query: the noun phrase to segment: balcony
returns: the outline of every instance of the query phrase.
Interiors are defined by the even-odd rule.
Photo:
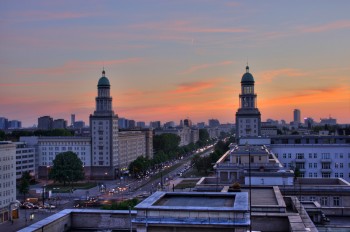
[[[321,161],[323,163],[330,163],[333,161],[329,158],[322,158]]]
[[[332,171],[333,170],[329,167],[325,167],[327,168],[322,168],[321,171],[321,173],[331,173]]]

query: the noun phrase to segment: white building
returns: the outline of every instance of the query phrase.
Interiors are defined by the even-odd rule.
[[[288,135],[286,136],[272,136],[269,138],[241,139],[240,143],[242,144],[246,143],[264,144],[268,146],[285,168],[293,170],[297,167],[300,171],[301,177],[314,178],[342,178],[350,182],[350,136],[328,136],[306,135]]]
[[[119,155],[119,161],[120,165],[119,168],[122,173],[126,173],[128,169],[129,164],[133,161],[140,156],[148,157],[149,159],[153,159],[153,139],[152,141],[153,135],[152,130],[132,130],[128,131],[121,131],[118,133]]]
[[[248,185],[250,181],[252,185],[293,185],[294,172],[284,169],[281,164],[272,152],[264,145],[236,145],[230,144],[230,150],[225,153],[216,163],[214,167],[215,172],[218,179],[218,183],[227,184],[231,184],[237,182],[243,184]]]
[[[248,137],[261,136],[261,115],[259,110],[257,107],[257,96],[254,91],[254,85],[255,81],[251,73],[249,73],[249,66],[246,66],[246,73],[242,76],[241,83],[241,93],[239,97],[240,102],[239,103],[240,108],[236,112],[236,138],[250,136]]]
[[[16,145],[10,142],[0,142],[0,223],[10,220],[12,217],[13,204],[16,200],[16,159]]]
[[[15,142],[16,148],[16,179],[20,179],[23,173],[26,172],[35,177],[36,173],[35,162],[35,156],[36,152],[35,147],[29,145],[23,142]]]
[[[57,154],[64,152],[71,151],[77,154],[78,157],[83,163],[86,176],[89,175],[91,163],[91,137],[64,136],[58,137],[49,137],[47,136],[43,137],[39,137],[33,136],[31,137],[21,137],[19,141],[25,142],[32,147],[36,148],[37,153],[36,154],[37,159],[36,166],[38,174],[38,178],[46,179],[48,177],[48,173],[53,164],[53,160],[54,160]]]

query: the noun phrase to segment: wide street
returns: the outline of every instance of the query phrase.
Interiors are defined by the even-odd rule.
[[[77,189],[72,193],[53,193],[51,197],[59,197],[60,201],[51,201],[50,203],[57,207],[54,209],[20,209],[19,215],[19,219],[15,219],[14,222],[7,222],[0,224],[0,231],[4,231],[9,232],[16,231],[29,225],[39,221],[61,210],[65,209],[74,208],[74,199],[86,199],[89,197],[98,197],[102,199],[109,200],[116,199],[121,200],[130,199],[141,196],[146,197],[158,190],[168,191],[172,191],[172,187],[181,181],[183,173],[190,170],[191,159],[193,155],[175,161],[166,167],[158,171],[162,173],[159,178],[154,178],[155,172],[151,175],[142,179],[136,179],[128,177],[125,177],[118,180],[102,180],[96,182],[103,185],[106,191],[102,193],[99,185],[89,189]],[[200,155],[207,155],[211,153],[213,149],[209,148]],[[180,165],[169,172],[167,171],[180,163]],[[32,188],[41,188],[41,184],[40,185],[32,186]],[[115,189],[114,194],[109,191],[113,189]],[[30,218],[31,214],[35,216],[31,220]],[[22,200],[19,196],[18,200]]]

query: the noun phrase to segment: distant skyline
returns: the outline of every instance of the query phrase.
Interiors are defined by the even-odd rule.
[[[301,118],[312,117],[317,121],[321,118],[334,117],[341,123],[350,123],[350,16],[348,12],[350,2],[345,0],[329,1],[234,1],[195,0],[165,1],[158,0],[140,1],[106,1],[88,0],[62,1],[6,0],[0,3],[0,117],[21,121],[24,127],[32,126],[40,116],[49,115],[55,119],[63,118],[70,122],[70,114],[76,114],[76,120],[88,121],[88,116],[94,112],[98,80],[104,67],[111,84],[114,111],[118,116],[139,121],[173,121],[177,123],[182,119],[189,118],[195,123],[217,118],[222,123],[234,123],[236,110],[239,106],[240,81],[248,61],[254,79],[258,105],[264,122],[269,118],[280,120],[293,121],[293,109],[301,109]]]

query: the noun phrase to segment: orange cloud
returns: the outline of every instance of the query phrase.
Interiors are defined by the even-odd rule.
[[[331,30],[344,29],[350,28],[350,21],[346,20],[342,20],[344,21],[337,21],[321,25],[317,26],[310,27],[306,27],[299,29],[303,32],[311,33],[322,32]]]
[[[282,106],[287,104],[290,105],[305,105],[309,104],[322,105],[331,103],[336,102],[349,102],[350,90],[348,87],[334,87],[315,89],[310,89],[299,91],[292,95],[283,96],[279,96],[275,98],[271,99],[266,99],[262,101],[262,105],[265,107]]]
[[[225,61],[218,63],[206,64],[196,65],[189,68],[179,73],[182,74],[189,74],[199,70],[206,69],[206,68],[222,66],[229,65],[233,63],[233,61]]]
[[[180,84],[173,92],[174,93],[183,93],[196,92],[201,90],[210,88],[214,86],[215,84],[215,82],[210,82],[200,81],[202,82],[198,82],[184,83]]]
[[[283,69],[269,70],[268,70],[258,74],[259,78],[259,82],[263,81],[264,82],[270,82],[274,79],[278,77],[284,76],[291,77],[298,77],[306,75],[308,73],[300,71],[296,69],[286,68]]]

